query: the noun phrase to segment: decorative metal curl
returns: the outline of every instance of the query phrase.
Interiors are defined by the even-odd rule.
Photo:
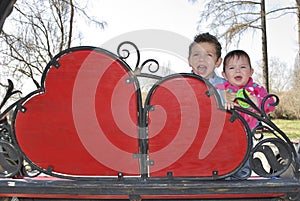
[[[133,47],[137,54],[137,60],[135,68],[136,69],[138,68],[140,61],[140,53],[138,48],[133,42],[129,41],[125,41],[121,43],[120,43],[117,49],[117,53],[120,58],[124,60],[125,59],[129,58],[130,54],[130,51],[127,49],[122,49],[122,52],[126,54],[125,55],[121,55],[121,47],[125,45],[129,45],[133,46]]]
[[[260,108],[252,101],[246,92],[245,88],[243,91],[244,98],[240,97],[237,97],[233,100],[236,101],[241,101],[250,105],[250,109],[251,107],[255,112],[259,114],[259,116],[251,114],[255,114],[248,109],[244,109],[240,107],[235,107],[235,109],[237,109],[252,116],[257,117],[268,118],[268,115],[267,115],[265,106],[267,101],[272,98],[274,102],[270,103],[271,104],[266,106],[277,106],[279,103],[279,97],[274,94],[269,94],[263,98]],[[250,112],[247,112],[248,111]]]
[[[233,100],[236,101],[241,101],[250,105],[251,108],[257,112],[260,113],[261,116],[266,117],[267,117],[267,115],[265,111],[266,108],[265,107],[267,101],[272,98],[275,101],[272,103],[270,103],[270,106],[274,106],[274,107],[278,105],[279,103],[279,97],[274,94],[269,94],[263,98],[260,108],[252,101],[246,92],[245,88],[244,90],[243,88],[243,94],[244,98],[240,97],[237,97]]]
[[[244,88],[243,91],[242,90],[244,98],[240,97],[237,97],[233,100],[236,101],[241,101],[248,104],[252,108],[258,112],[260,112],[260,110],[256,105],[250,98],[246,92],[246,91]]]
[[[24,162],[24,166],[23,164],[21,171],[22,175],[26,176],[27,177],[31,177],[31,178],[39,176],[41,173],[42,172],[38,170],[32,165],[30,163]]]
[[[8,81],[8,87],[5,95],[0,105],[0,110],[2,109],[11,96],[17,93],[21,93],[22,92],[18,90],[16,91],[12,91],[14,90],[14,86],[12,81],[9,78]],[[17,101],[11,105],[4,111],[0,114],[0,119],[1,119],[11,110],[17,105],[20,100]]]
[[[293,161],[293,157],[291,147],[286,144],[286,142],[281,139],[277,138],[266,138],[258,143],[252,150],[250,156],[249,160],[251,169],[258,175],[264,177],[278,177],[288,169]]]
[[[10,135],[11,129],[8,123],[7,118],[3,118],[1,119],[0,120],[0,139],[6,141],[11,142],[11,133]]]
[[[142,65],[141,66],[141,71],[143,67],[148,63],[150,63],[148,66],[148,68],[149,72],[154,73],[156,73],[159,69],[159,64],[156,60],[152,59],[147,59],[149,60],[144,61]],[[156,66],[157,67],[153,70],[151,69],[152,63],[151,65],[152,61]]]
[[[265,134],[269,134],[269,135],[271,134],[276,137],[279,138],[280,138],[278,134],[272,129],[269,127],[265,125],[264,125],[260,122],[258,126],[255,127],[252,131],[252,136],[254,139],[259,141],[260,140],[264,139],[265,135]]]
[[[5,109],[0,115],[0,177],[3,178],[13,177],[19,175],[17,176],[22,175],[21,170],[23,166],[23,158],[20,153],[13,144],[12,138],[11,135],[11,128],[8,121],[7,114],[23,99],[19,99]],[[13,82],[9,79],[8,80],[8,84],[7,88],[6,93],[0,105],[0,109],[4,109],[3,108],[11,96],[17,93],[21,93],[22,92],[18,90],[14,91],[14,86]]]
[[[10,143],[6,141],[2,140],[0,140],[0,177],[5,178],[12,177],[20,173],[21,167],[22,169],[23,162],[22,158],[20,154],[14,146]]]
[[[129,50],[124,48],[122,49],[122,46],[127,45],[129,45],[133,47],[137,55],[137,59],[135,68],[133,70],[136,76],[141,74],[144,67],[145,66],[148,64],[148,70],[149,72],[154,74],[155,73],[159,70],[159,63],[157,60],[153,59],[148,59],[143,62],[140,67],[140,52],[138,48],[133,42],[129,41],[125,41],[121,43],[120,43],[117,49],[117,53],[120,58],[124,60],[125,59],[129,58],[130,54],[130,52]],[[154,63],[156,67],[155,66],[154,70],[152,64]],[[121,50],[123,53],[122,55]]]
[[[263,98],[261,105],[261,110],[260,110],[262,114],[262,116],[267,117],[267,115],[265,111],[266,111],[265,108],[266,104],[265,103],[269,100],[267,99],[271,99],[271,97],[274,101],[273,103],[269,103],[271,104],[266,106],[272,106],[276,107],[279,103],[279,99],[278,96],[277,96],[274,94],[269,94]]]
[[[248,115],[254,118],[256,118],[259,123],[252,131],[252,137],[256,140],[261,141],[252,149],[249,160],[251,165],[251,169],[260,176],[265,177],[276,177],[286,173],[290,166],[293,166],[293,173],[295,177],[299,177],[298,171],[299,165],[297,161],[297,154],[293,145],[290,140],[285,133],[274,124],[269,117],[266,111],[268,106],[277,106],[279,103],[279,99],[275,94],[270,94],[263,98],[262,102],[260,107],[256,106],[254,102],[249,97],[245,90],[243,90],[244,98],[238,96],[235,100],[243,101],[251,106],[248,108],[244,108],[239,106],[235,106],[234,109],[235,110]],[[270,169],[268,171],[263,164],[268,164]],[[267,105],[266,102],[271,98],[274,100]],[[272,135],[271,137],[266,138],[265,134]],[[257,154],[263,157],[263,159],[256,156]],[[274,153],[275,149],[278,153]],[[264,163],[262,162],[264,159]]]
[[[283,131],[281,131],[271,120],[266,112],[265,104],[268,99],[272,98],[275,101],[272,103],[270,103],[270,106],[277,106],[279,103],[279,97],[273,94],[270,94],[263,98],[260,109],[254,102],[253,102],[247,94],[245,90],[243,90],[243,94],[245,98],[238,97],[233,101],[238,100],[243,101],[251,106],[252,110],[248,108],[244,108],[237,106],[234,107],[234,110],[244,113],[257,119],[260,123],[257,127],[253,129],[253,133],[260,130],[262,131],[265,130],[270,130],[268,131],[274,130],[278,132],[281,137],[288,142],[290,142],[290,141]],[[262,122],[268,126],[270,127],[262,126]]]

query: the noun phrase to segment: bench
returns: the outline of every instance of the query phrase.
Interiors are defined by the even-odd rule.
[[[289,139],[271,120],[265,113],[263,107],[254,113],[244,108],[237,107],[229,112],[223,109],[219,95],[211,84],[199,76],[186,73],[177,73],[163,77],[142,71],[148,62],[154,62],[159,69],[159,63],[151,58],[139,65],[139,51],[133,43],[127,41],[120,44],[116,54],[97,47],[83,46],[68,49],[55,56],[47,65],[41,79],[41,88],[34,91],[10,106],[9,110],[13,109],[10,127],[5,130],[9,137],[1,138],[0,144],[2,149],[0,164],[2,168],[0,183],[0,197],[75,199],[128,199],[132,200],[151,199],[235,199],[279,198],[291,200],[299,198],[299,182],[297,153]],[[138,55],[137,67],[131,68],[126,62],[130,51],[122,49],[124,44],[133,45]],[[262,123],[252,131],[239,112],[244,112],[256,118]],[[156,80],[144,98],[143,94],[141,78]],[[265,131],[272,137],[265,138],[262,131],[258,140],[255,136],[258,130]],[[2,128],[8,128],[5,118],[6,109],[1,116],[3,120]],[[7,97],[14,93],[11,85]],[[265,98],[275,98],[278,105],[278,97],[271,95]],[[128,54],[122,56],[121,51]]]

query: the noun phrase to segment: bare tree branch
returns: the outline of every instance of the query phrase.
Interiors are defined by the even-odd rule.
[[[265,22],[268,15],[268,20],[275,19],[287,14],[292,13],[297,13],[300,20],[299,13],[299,0],[296,0],[298,6],[288,6],[276,8],[265,12],[265,0],[210,0],[205,4],[204,9],[201,14],[198,22],[200,27],[202,22],[208,23],[208,28],[210,28],[214,34],[220,38],[225,39],[226,43],[225,45],[226,47],[234,41],[238,43],[245,32],[250,31],[260,30],[262,34],[262,51],[264,63],[264,67],[263,69],[265,76],[265,81],[264,86],[268,89],[269,85],[268,78],[268,64],[267,51],[266,24]],[[197,0],[191,0],[193,2]]]
[[[3,31],[0,37],[0,42],[2,47],[0,57],[2,72],[6,74],[6,76],[15,77],[16,79],[29,78],[35,85],[38,89],[40,86],[38,81],[47,64],[53,57],[54,55],[63,50],[71,47],[72,43],[79,38],[80,33],[74,29],[74,24],[79,17],[93,23],[101,28],[105,27],[106,23],[90,16],[86,12],[86,5],[83,6],[76,3],[76,0],[17,0],[14,11],[6,22],[12,25],[12,29]],[[84,1],[80,1],[80,3],[85,3]]]

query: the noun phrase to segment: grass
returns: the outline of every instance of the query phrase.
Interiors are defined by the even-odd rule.
[[[289,138],[291,140],[295,140],[300,139],[300,120],[290,120],[274,119],[276,120],[272,120]]]

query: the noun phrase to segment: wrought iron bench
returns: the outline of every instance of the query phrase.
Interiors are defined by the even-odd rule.
[[[163,77],[154,74],[160,66],[156,60],[150,59],[140,64],[139,50],[132,42],[123,42],[119,47],[116,54],[100,48],[92,47],[76,47],[61,52],[50,61],[43,74],[40,88],[17,101],[6,109],[1,115],[0,167],[1,166],[0,197],[18,197],[23,200],[44,198],[63,199],[128,199],[132,200],[169,199],[191,200],[208,199],[280,199],[294,200],[299,199],[299,182],[297,153],[289,139],[270,119],[263,108],[257,108],[255,113],[243,108],[237,107],[229,111],[223,109],[219,95],[212,85],[198,76],[185,73],[174,74]],[[137,54],[137,63],[134,69],[125,62],[131,51],[122,48],[125,44],[133,46]],[[262,123],[256,128],[251,130],[239,112],[247,113],[258,119]],[[141,78],[156,80],[143,99]],[[14,94],[12,81],[1,106]],[[142,72],[149,63],[156,64],[156,70],[150,70],[153,74]],[[13,109],[10,125],[5,116]],[[275,98],[275,106],[279,101],[274,94],[265,98]],[[251,100],[246,97],[243,101],[251,105]],[[268,137],[264,136],[267,130]]]

